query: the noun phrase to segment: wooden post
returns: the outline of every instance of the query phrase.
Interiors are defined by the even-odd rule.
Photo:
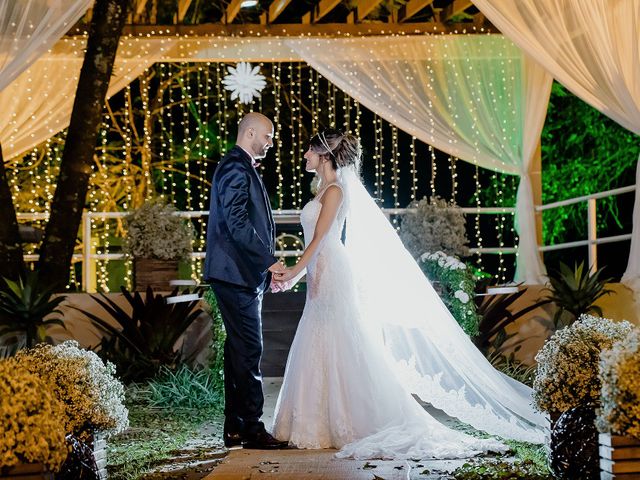
[[[542,205],[542,192],[541,157],[541,143],[539,141],[533,158],[529,168],[529,175],[531,183],[534,205],[537,206]],[[543,224],[542,211],[535,211],[536,231],[536,241],[539,246],[543,246]],[[542,252],[539,253],[542,257]]]

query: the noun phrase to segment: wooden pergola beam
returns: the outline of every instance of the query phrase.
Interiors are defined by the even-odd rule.
[[[356,19],[359,23],[380,4],[383,0],[360,0],[355,11]],[[354,13],[353,12],[350,14],[352,22]]]
[[[441,13],[441,22],[444,23],[448,22],[451,18],[459,14],[464,12],[467,8],[471,7],[473,4],[471,0],[455,0],[445,8]]]
[[[127,25],[124,29],[122,36],[143,36],[153,38],[169,38],[178,36],[249,37],[281,36],[286,37],[336,37],[359,36],[396,35],[410,35],[472,32],[474,28],[473,23],[444,24],[437,22],[403,23],[376,23],[372,22],[361,24],[329,23],[325,24],[271,24],[267,25],[253,24],[228,24],[214,23],[191,25]],[[482,33],[500,33],[495,27],[487,25]],[[82,35],[82,30],[76,29],[68,33],[67,36],[75,36]]]
[[[187,12],[192,2],[192,0],[179,0],[178,5],[177,21],[178,23],[182,23],[183,22]]]
[[[261,23],[266,24],[274,22],[278,17],[286,8],[290,4],[292,0],[274,0],[270,5],[267,11],[261,15]]]
[[[403,22],[410,19],[423,9],[432,4],[434,0],[411,0],[401,7],[398,13],[398,22]]]
[[[240,11],[242,2],[242,0],[232,0],[227,6],[225,13],[221,21],[226,24],[231,24]],[[190,1],[192,0],[187,0]]]
[[[135,15],[137,16],[141,15],[144,11],[147,3],[147,0],[138,0],[136,1],[135,10]]]
[[[333,10],[337,5],[341,3],[341,0],[322,0],[313,7],[313,8],[302,17],[302,23],[304,24],[315,23],[321,19]]]

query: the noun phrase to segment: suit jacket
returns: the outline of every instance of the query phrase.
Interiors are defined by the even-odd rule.
[[[252,158],[240,147],[234,146],[219,163],[213,176],[210,200],[210,212],[207,230],[205,266],[203,274],[205,281],[217,280],[256,289],[268,279],[268,268],[278,260],[274,257],[275,245],[275,226],[268,196],[261,178],[252,164]]]

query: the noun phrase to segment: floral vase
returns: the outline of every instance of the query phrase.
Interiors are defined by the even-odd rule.
[[[23,463],[10,467],[0,467],[0,480],[53,480],[54,477],[52,473],[48,471],[43,464],[37,463]]]
[[[164,260],[148,258],[134,258],[134,280],[135,290],[141,292],[146,291],[148,286],[157,291],[172,291],[169,281],[178,279],[178,260]]]
[[[98,478],[101,480],[107,479],[107,447],[106,436],[101,432],[94,432],[87,442],[89,446],[93,451],[94,458],[96,463]]]
[[[640,440],[634,437],[609,434],[599,434],[600,474],[601,480],[640,478]]]

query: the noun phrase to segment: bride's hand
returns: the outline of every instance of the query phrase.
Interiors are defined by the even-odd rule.
[[[275,273],[273,275],[274,280],[278,282],[287,282],[293,279],[297,274],[297,272],[292,268],[286,268],[285,270],[281,272]]]

